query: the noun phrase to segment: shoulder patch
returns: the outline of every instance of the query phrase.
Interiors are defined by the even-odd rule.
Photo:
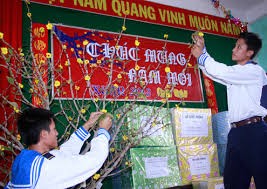
[[[42,156],[49,160],[50,160],[55,157],[55,156],[48,152],[44,153],[43,152]]]

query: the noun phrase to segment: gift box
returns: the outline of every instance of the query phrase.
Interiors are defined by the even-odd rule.
[[[172,114],[172,120],[174,128],[175,138],[175,142],[177,146],[193,145],[200,144],[206,144],[213,143],[212,125],[211,122],[211,110],[209,109],[205,109],[183,108],[174,108],[171,110]]]
[[[213,139],[215,143],[220,144],[227,144],[227,140],[228,134],[231,128],[231,126],[229,120],[228,111],[223,111],[225,112],[220,112],[216,114],[212,115],[212,121],[213,135]]]
[[[178,149],[178,159],[179,167],[183,185],[191,184],[192,180],[200,179],[204,179],[212,177],[218,177],[219,175],[218,161],[217,148],[216,144],[201,144],[201,145],[179,146]]]
[[[193,189],[224,189],[223,178],[224,177],[212,177],[214,178],[210,178],[194,180],[192,181]]]
[[[176,146],[170,147],[154,147],[138,148],[134,148],[130,149],[130,157],[132,165],[131,170],[126,177],[123,174],[123,188],[143,189],[166,188],[177,186],[181,185],[181,182],[177,160]]]
[[[172,130],[170,110],[166,108],[133,104],[135,105],[128,105],[123,107],[116,111],[118,113],[122,115],[127,114],[127,115],[124,121],[124,125],[119,134],[127,135],[129,138],[136,137],[132,140],[137,140],[141,138],[140,142],[137,146],[173,146],[174,142]]]

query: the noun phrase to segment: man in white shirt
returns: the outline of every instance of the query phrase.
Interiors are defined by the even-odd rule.
[[[90,151],[83,155],[79,154],[83,144],[90,136],[89,129],[95,125],[99,118],[104,113],[98,112],[91,113],[89,120],[71,135],[69,140],[62,144],[59,149],[54,149],[58,146],[57,139],[58,132],[55,127],[54,116],[51,111],[39,108],[31,108],[24,111],[18,118],[18,130],[23,140],[28,147],[28,149],[22,150],[13,163],[12,167],[11,180],[5,188],[44,189],[62,189],[70,187],[85,181],[99,170],[107,158],[109,151],[109,144],[110,136],[108,132],[112,124],[111,116],[107,116],[99,121],[99,128],[97,132],[97,136],[92,139]]]
[[[197,58],[200,69],[211,79],[224,85],[227,87],[227,91],[229,118],[232,127],[228,135],[228,140],[224,173],[224,184],[226,189],[248,189],[252,175],[253,175],[257,189],[266,189],[267,171],[267,126],[263,119],[267,114],[267,110],[263,107],[260,104],[261,95],[263,86],[267,84],[267,79],[265,71],[256,63],[252,60],[261,48],[262,44],[261,39],[255,34],[250,32],[246,32],[240,34],[235,46],[232,51],[232,60],[238,63],[232,66],[228,66],[222,63],[215,61],[207,52],[205,46],[203,37],[195,35],[194,37],[195,43],[191,50],[192,54]]]

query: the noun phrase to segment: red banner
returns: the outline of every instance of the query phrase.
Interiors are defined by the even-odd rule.
[[[179,8],[146,1],[140,0],[74,0],[31,0],[31,2],[35,2],[55,6],[77,10],[118,17],[125,17],[127,14],[127,19],[131,19],[155,24],[164,25],[179,28],[191,30],[197,30],[202,29],[204,32],[214,34],[226,36],[231,37],[236,37],[240,34],[240,29],[238,26],[224,18],[214,16],[200,13]]]
[[[44,108],[46,107],[45,102],[44,102],[48,94],[47,92],[48,74],[48,67],[47,58],[46,56],[48,52],[48,32],[46,28],[46,25],[38,23],[33,23],[32,28],[32,45],[34,56],[34,60],[32,68],[33,72],[33,88],[31,92],[33,93],[32,98],[32,102],[35,106]]]
[[[180,101],[203,102],[203,97],[199,71],[196,67],[194,58],[190,64],[186,64],[190,53],[189,45],[176,42],[155,39],[94,30],[69,27],[62,26],[54,26],[54,34],[52,40],[53,47],[55,72],[54,85],[55,95],[59,98],[75,98],[106,99],[129,100],[151,100],[160,101],[167,98],[171,101]]]

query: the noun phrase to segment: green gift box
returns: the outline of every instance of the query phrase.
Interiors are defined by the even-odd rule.
[[[124,111],[130,106],[125,106],[116,112],[123,115],[126,113],[127,115],[125,121],[125,128],[120,130],[126,135],[130,137],[133,136],[137,139],[140,139],[138,146],[170,146],[174,145],[173,133],[172,132],[171,117],[170,110],[166,108],[152,106],[140,105],[132,105],[131,110],[126,112]]]
[[[181,181],[179,171],[177,160],[176,146],[172,146],[170,147],[156,147],[134,148],[130,149],[130,156],[132,167],[131,171],[123,175],[123,181],[122,188],[144,189],[148,189],[165,188],[177,186],[181,185]]]

